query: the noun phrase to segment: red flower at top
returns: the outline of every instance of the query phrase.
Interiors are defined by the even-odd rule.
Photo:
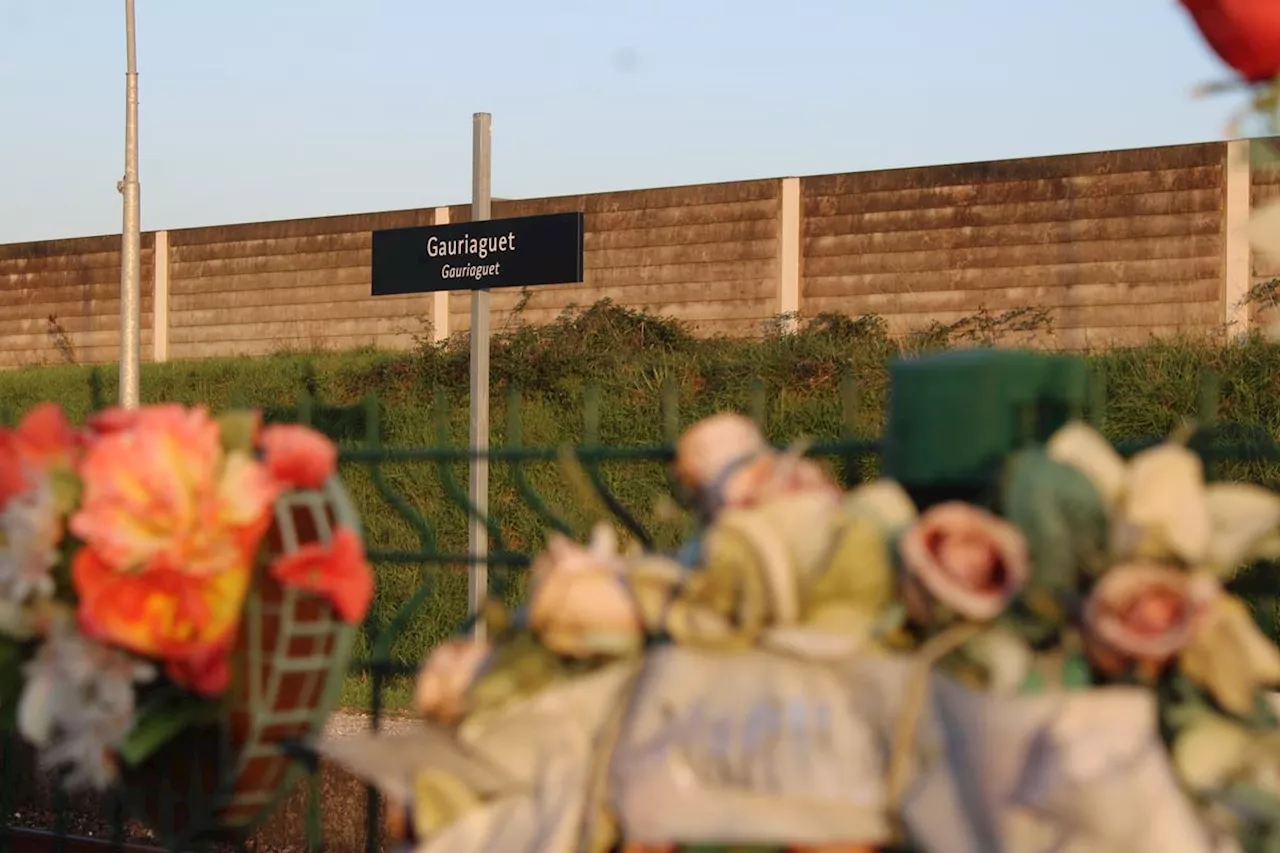
[[[1193,18],[1197,27],[1214,52],[1249,83],[1261,82],[1280,76],[1280,0],[1179,0]]]
[[[0,429],[0,510],[11,498],[29,488],[25,471],[29,469],[46,471],[58,465],[75,466],[82,443],[80,435],[70,427],[60,407],[52,403],[41,403],[29,411],[15,429]]]

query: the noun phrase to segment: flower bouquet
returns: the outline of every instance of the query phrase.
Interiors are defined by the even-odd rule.
[[[261,425],[257,412],[231,412],[215,418],[202,408],[162,405],[104,411],[74,429],[55,404],[34,408],[16,428],[0,431],[0,721],[34,745],[42,767],[58,773],[66,787],[119,788],[163,836],[185,840],[243,834],[285,790],[293,770],[285,742],[317,735],[335,702],[354,634],[371,601],[374,579],[364,556],[358,520],[336,475],[336,448],[320,434],[300,425]]]
[[[724,415],[696,424],[678,447],[676,464],[692,497],[714,488],[691,566],[661,554],[620,552],[611,527],[599,526],[585,547],[555,534],[533,564],[528,603],[513,614],[491,604],[483,614],[489,640],[455,639],[431,651],[418,679],[417,707],[428,720],[418,731],[326,743],[320,751],[386,792],[394,835],[422,851],[634,851],[750,845],[767,850],[1063,851],[1269,852],[1280,837],[1280,734],[1271,691],[1280,685],[1280,653],[1223,583],[1244,563],[1280,555],[1280,495],[1243,483],[1206,483],[1202,464],[1180,435],[1125,460],[1065,406],[1032,405],[1055,416],[992,457],[988,433],[976,436],[982,479],[960,490],[955,436],[938,475],[913,456],[909,484],[886,478],[841,493],[813,467],[796,477],[795,458],[763,447],[746,420]],[[962,355],[983,372],[1038,364],[1023,354]],[[988,391],[1009,388],[1016,413],[1035,403],[1025,383],[986,383]],[[889,439],[927,435],[904,418],[891,418]],[[1053,362],[1047,387],[1077,389]],[[898,381],[931,383],[918,363]],[[958,362],[944,355],[931,365],[944,377]],[[680,458],[711,446],[719,461]],[[998,412],[1002,425],[1027,421]]]

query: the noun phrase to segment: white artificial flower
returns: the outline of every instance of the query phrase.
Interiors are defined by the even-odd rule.
[[[114,754],[133,728],[135,708],[134,684],[145,682],[156,676],[153,666],[121,651],[94,642],[65,626],[53,631],[24,669],[27,679],[17,710],[19,732],[40,750],[40,761],[45,768],[66,770],[68,786],[87,785],[101,789],[110,784],[115,774]]]
[[[51,597],[56,589],[52,571],[59,557],[58,545],[62,534],[62,521],[58,513],[56,496],[49,476],[31,472],[29,479],[34,485],[9,501],[0,515],[0,597],[19,604],[24,603],[33,596]]]

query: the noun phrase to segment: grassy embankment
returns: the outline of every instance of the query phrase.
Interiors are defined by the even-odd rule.
[[[665,387],[678,389],[681,424],[718,409],[762,407],[768,434],[782,443],[798,436],[835,439],[846,425],[840,384],[851,379],[855,395],[854,432],[872,438],[881,430],[887,360],[905,351],[985,343],[1007,331],[1050,336],[1039,313],[1022,311],[1000,316],[981,314],[951,327],[937,327],[906,341],[891,341],[876,318],[819,317],[794,334],[772,334],[759,341],[697,340],[673,322],[601,304],[543,328],[513,324],[498,331],[493,344],[493,443],[507,442],[507,394],[512,387],[522,389],[522,440],[526,446],[554,446],[584,440],[584,392],[591,383],[599,387],[599,444],[618,447],[660,445],[668,435],[660,402]],[[283,352],[275,356],[147,365],[142,372],[144,401],[288,407],[304,388],[328,406],[356,404],[372,393],[380,399],[383,436],[387,447],[434,446],[441,422],[432,401],[440,394],[449,406],[443,422],[455,447],[466,445],[467,344],[463,338],[440,345],[424,343],[412,352]],[[1225,346],[1193,341],[1170,341],[1088,355],[1109,389],[1106,429],[1114,438],[1161,435],[1198,409],[1201,373],[1209,369],[1221,376],[1221,418],[1280,433],[1280,347],[1257,339]],[[424,581],[432,590],[390,644],[394,659],[412,663],[466,616],[466,573],[462,565],[380,564],[378,592],[360,657]],[[441,466],[427,460],[384,464],[385,481],[427,520],[438,553],[466,552],[466,516],[447,489],[449,478],[465,494],[466,463]],[[39,400],[56,399],[76,418],[85,414],[93,399],[91,368],[70,364],[0,373],[0,416],[11,419]],[[656,462],[619,461],[604,465],[603,475],[619,498],[667,545],[679,537],[684,521],[664,508],[665,473]],[[423,549],[422,538],[376,489],[367,467],[350,463],[343,470],[365,523],[372,548],[401,551]],[[508,465],[493,465],[493,509],[507,548],[526,552],[537,548],[548,525],[520,495]],[[526,467],[526,477],[549,505],[582,532],[592,514],[555,461]],[[353,674],[345,686],[344,701],[353,707],[368,704],[369,678]],[[518,572],[496,568],[492,575],[508,596],[519,595]],[[115,398],[114,370],[97,371],[102,399]],[[387,707],[402,706],[408,691],[401,680],[387,691]],[[1280,482],[1276,472],[1260,467],[1242,474]],[[343,443],[358,441],[358,428],[343,430]]]

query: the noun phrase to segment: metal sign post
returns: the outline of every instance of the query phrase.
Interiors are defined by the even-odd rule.
[[[490,289],[477,288],[472,291],[470,341],[470,459],[469,496],[477,515],[470,520],[469,549],[474,560],[469,573],[469,604],[472,613],[478,613],[485,603],[488,592],[487,556],[488,552],[489,465],[488,454],[490,438]],[[473,121],[472,221],[478,222],[491,219],[491,114],[475,112]],[[474,631],[475,640],[485,640],[484,620],[476,619]]]
[[[491,308],[489,295],[492,288],[529,287],[582,282],[584,278],[585,215],[580,210],[491,220],[491,115],[477,112],[473,116],[472,214],[469,222],[377,230],[371,233],[370,295],[375,296],[399,296],[415,293],[471,290],[469,441],[472,450],[469,471],[469,500],[475,512],[469,520],[469,602],[472,614],[481,612],[488,594],[488,554]],[[476,639],[485,639],[485,627],[477,621],[473,632]]]
[[[141,268],[140,189],[138,178],[138,82],[136,59],[134,0],[125,0],[127,65],[126,93],[125,173],[117,188],[123,194],[123,226],[122,230],[119,375],[119,403],[126,408],[135,408],[140,402],[140,348],[141,334],[140,289]]]

